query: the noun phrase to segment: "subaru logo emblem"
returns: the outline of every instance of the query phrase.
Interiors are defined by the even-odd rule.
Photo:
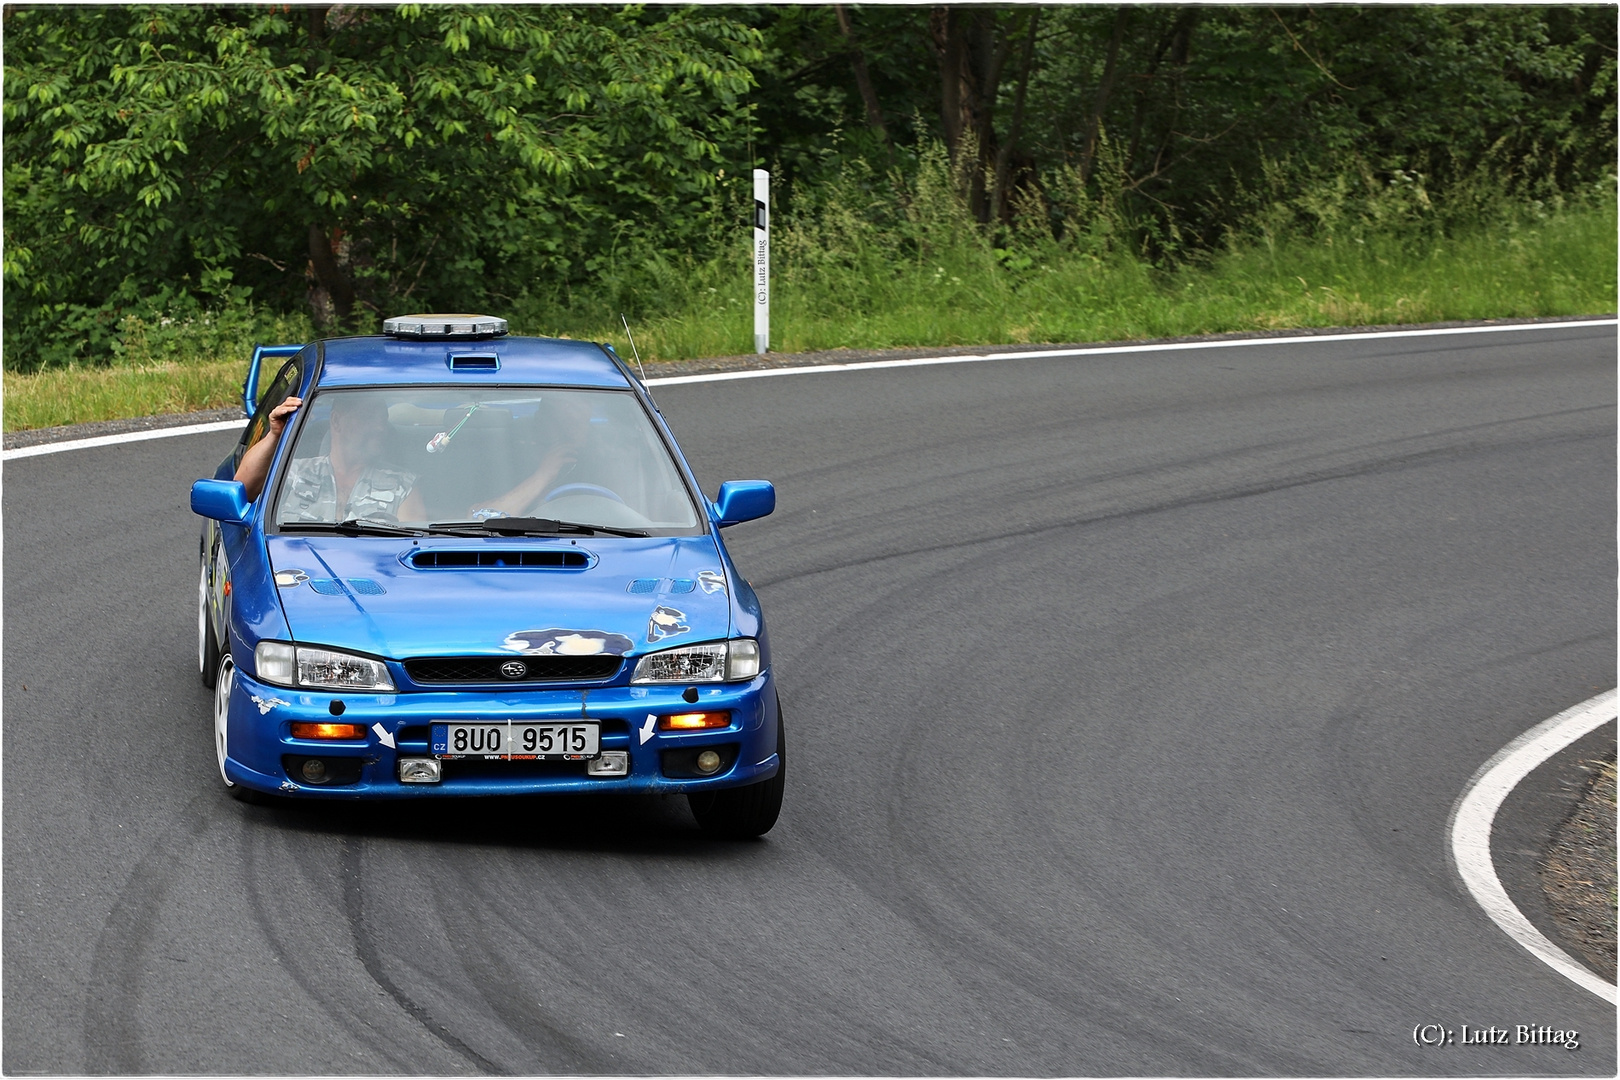
[[[500,671],[505,678],[512,679],[522,678],[527,672],[527,666],[523,661],[511,660],[501,664]]]

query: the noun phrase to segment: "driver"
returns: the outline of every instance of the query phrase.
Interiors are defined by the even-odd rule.
[[[391,521],[425,521],[425,511],[412,473],[382,463],[388,425],[387,409],[379,398],[369,394],[345,393],[332,396],[329,454],[293,459],[284,489],[286,496],[282,520],[334,522],[358,518]],[[290,417],[302,404],[302,399],[291,395],[271,411],[267,435],[245,452],[234,476],[255,500],[262,491],[276,447]]]

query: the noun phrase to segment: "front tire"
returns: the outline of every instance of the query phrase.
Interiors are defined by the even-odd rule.
[[[221,650],[209,616],[208,593],[208,567],[206,562],[200,562],[198,593],[198,657],[200,678],[205,688],[213,689],[216,685],[221,659]]]
[[[219,662],[214,681],[213,727],[216,759],[220,777],[226,789],[233,798],[246,803],[261,804],[267,803],[270,797],[231,780],[227,774],[225,766],[228,755],[228,723],[230,700],[235,680],[235,664],[229,653],[224,653]]]
[[[785,788],[785,737],[780,705],[778,700],[777,744],[778,770],[774,776],[766,780],[745,786],[700,793],[690,793],[686,796],[690,810],[705,834],[720,839],[749,839],[763,835],[773,827],[779,815]]]

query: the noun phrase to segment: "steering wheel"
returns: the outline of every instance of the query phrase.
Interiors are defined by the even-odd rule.
[[[625,506],[624,500],[617,493],[600,485],[581,482],[574,482],[562,485],[546,493],[540,501],[541,505],[565,496],[587,494],[609,499]]]

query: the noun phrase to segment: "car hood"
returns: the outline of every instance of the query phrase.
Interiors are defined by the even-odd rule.
[[[728,637],[730,612],[723,562],[712,537],[593,538],[589,541],[515,539],[399,538],[275,535],[266,538],[280,597],[294,640],[402,659],[417,656],[611,653],[629,655]],[[449,560],[475,555],[511,562],[518,552],[558,553],[585,566],[573,568],[492,566],[420,567],[424,551]]]

